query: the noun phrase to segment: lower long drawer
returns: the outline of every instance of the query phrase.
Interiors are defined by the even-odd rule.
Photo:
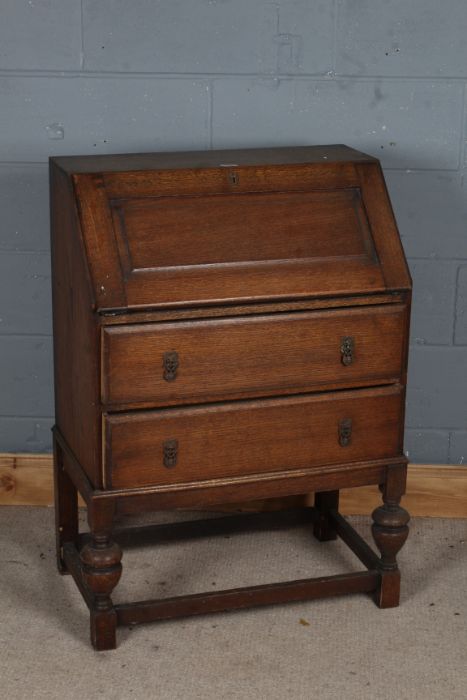
[[[403,412],[403,394],[400,386],[392,385],[387,387],[218,404],[188,408],[177,408],[104,415],[105,440],[104,467],[106,486],[114,488],[133,488],[149,485],[164,485],[311,467],[321,465],[397,457],[401,450],[401,428]]]

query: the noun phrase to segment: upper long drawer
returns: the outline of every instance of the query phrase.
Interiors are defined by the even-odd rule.
[[[318,312],[307,312],[195,321],[107,327],[103,329],[102,346],[102,402],[109,406],[155,406],[214,401],[224,399],[386,383],[397,381],[401,377],[406,309],[402,304]]]

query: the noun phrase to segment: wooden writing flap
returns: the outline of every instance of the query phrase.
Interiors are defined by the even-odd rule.
[[[251,166],[228,164],[205,168],[75,174],[74,178],[86,250],[98,309],[151,307],[216,303],[262,299],[285,299],[374,292],[409,288],[410,280],[379,164],[375,162],[336,162]]]

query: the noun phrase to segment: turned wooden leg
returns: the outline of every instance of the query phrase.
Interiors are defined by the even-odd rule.
[[[315,493],[314,507],[316,512],[317,518],[314,524],[313,533],[316,538],[320,541],[328,541],[336,539],[337,535],[329,519],[329,512],[333,510],[337,511],[339,504],[339,490],[323,492]]]
[[[79,528],[78,517],[78,495],[75,487],[65,470],[64,465],[63,452],[54,435],[53,442],[54,470],[55,525],[56,527],[56,540],[57,562],[58,569],[61,574],[68,573],[62,555],[64,542],[76,542],[78,537]]]
[[[116,615],[110,595],[120,579],[122,570],[121,561],[122,553],[119,545],[111,541],[109,533],[92,533],[91,541],[84,546],[80,553],[84,580],[89,589],[94,593],[95,603],[91,613],[91,642],[96,650],[107,650],[116,648]]]
[[[373,520],[372,533],[376,544],[381,554],[380,565],[381,580],[379,588],[376,593],[375,601],[380,608],[398,607],[400,597],[400,573],[395,557],[406,541],[409,532],[408,523],[410,519],[409,513],[399,505],[401,497],[405,493],[406,465],[400,467],[394,467],[389,469],[387,482],[381,487],[383,498],[383,505],[374,510],[372,516]]]

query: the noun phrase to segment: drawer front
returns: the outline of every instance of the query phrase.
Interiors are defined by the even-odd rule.
[[[404,343],[406,307],[394,304],[379,307],[211,320],[110,327],[103,330],[102,402],[107,405],[140,406],[159,406],[180,403],[195,403],[228,398],[243,398],[328,388],[396,382],[400,376]]]
[[[149,485],[167,485],[295,469],[305,469],[320,465],[398,457],[401,452],[401,431],[403,408],[403,393],[399,385],[381,388],[229,403],[195,408],[171,408],[153,411],[104,415],[106,487],[131,488]]]

